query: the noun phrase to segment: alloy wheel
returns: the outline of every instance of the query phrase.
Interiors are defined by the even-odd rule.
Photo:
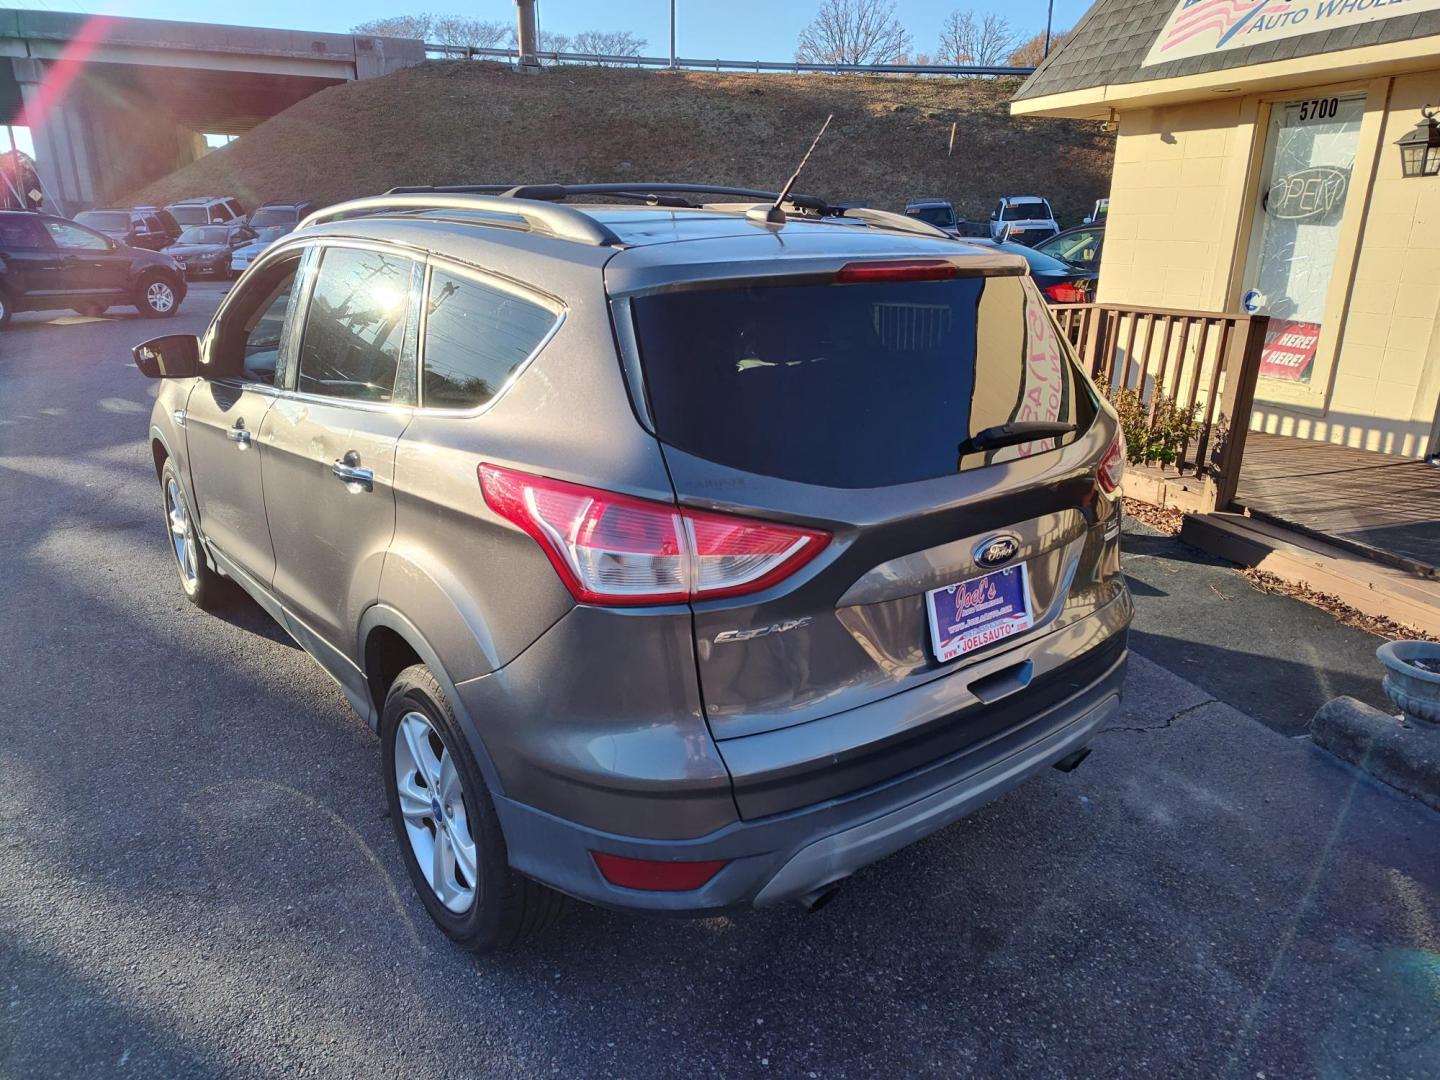
[[[193,523],[176,481],[172,476],[166,483],[166,509],[171,534],[172,546],[182,580],[187,590],[193,590],[199,575],[198,548]]]
[[[477,880],[477,851],[469,823],[463,784],[454,758],[427,717],[419,711],[409,711],[401,719],[395,731],[394,761],[399,805],[412,853],[428,885],[445,907],[458,915],[467,912],[475,901]]]
[[[151,309],[158,313],[168,312],[173,308],[175,300],[173,289],[166,283],[162,281],[155,281],[148,286],[146,292],[146,302]]]

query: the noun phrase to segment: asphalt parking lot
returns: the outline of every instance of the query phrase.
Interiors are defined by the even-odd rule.
[[[385,817],[377,742],[327,679],[256,606],[240,598],[217,618],[190,607],[175,584],[145,432],[151,389],[129,363],[128,348],[150,334],[201,329],[224,287],[200,285],[170,322],[22,315],[0,337],[0,709],[0,1076],[406,1075],[1259,1077],[1416,1077],[1440,1076],[1440,816],[1342,767],[1303,739],[1303,720],[1332,692],[1374,693],[1370,639],[1307,607],[1252,592],[1234,573],[1160,537],[1133,536],[1127,561],[1140,607],[1125,711],[1074,774],[1048,773],[951,828],[861,873],[819,914],[787,908],[700,921],[657,920],[582,907],[528,948],[484,960],[454,951],[414,899]]]

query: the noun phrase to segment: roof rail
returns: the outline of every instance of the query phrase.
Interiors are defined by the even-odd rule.
[[[550,202],[558,202],[572,197],[590,195],[604,195],[622,198],[646,199],[652,196],[693,194],[733,196],[740,199],[774,201],[779,195],[774,191],[704,184],[669,182],[609,182],[603,183],[569,184],[485,185],[409,186],[392,188],[388,194],[413,193],[488,194]],[[798,207],[823,213],[827,208],[823,201],[813,196],[791,195],[786,199]]]
[[[301,224],[301,228],[363,216],[397,213],[452,210],[491,213],[507,218],[518,219],[533,231],[544,232],[559,238],[593,246],[622,246],[620,238],[598,221],[574,209],[531,200],[500,197],[489,192],[457,193],[438,191],[434,194],[404,191],[348,201],[331,206],[309,216]],[[505,225],[505,221],[496,221],[496,225]]]

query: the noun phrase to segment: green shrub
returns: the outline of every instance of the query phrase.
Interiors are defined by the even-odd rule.
[[[1135,387],[1112,388],[1103,378],[1097,385],[1116,409],[1127,446],[1127,461],[1131,464],[1159,463],[1163,465],[1177,464],[1182,446],[1198,437],[1200,405],[1196,404],[1187,410],[1165,397],[1163,386],[1158,383],[1154,386],[1151,399],[1154,403],[1153,416],[1151,406]]]

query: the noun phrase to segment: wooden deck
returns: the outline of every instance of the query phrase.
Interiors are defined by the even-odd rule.
[[[1236,501],[1256,516],[1290,526],[1428,576],[1440,575],[1440,468],[1423,462],[1312,441],[1251,432],[1246,444]]]

